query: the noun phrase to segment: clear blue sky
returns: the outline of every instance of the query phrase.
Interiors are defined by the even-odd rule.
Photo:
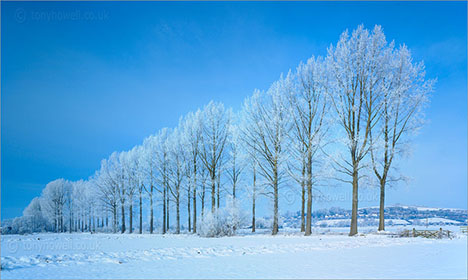
[[[18,216],[33,197],[38,196],[47,182],[60,177],[72,180],[89,177],[99,166],[100,160],[116,150],[126,150],[141,142],[143,138],[166,126],[174,127],[180,116],[205,104],[212,98],[238,110],[244,98],[256,88],[264,89],[281,74],[312,55],[324,55],[328,46],[336,41],[345,29],[353,29],[362,23],[370,29],[376,24],[382,25],[387,38],[399,44],[406,43],[413,52],[415,60],[424,60],[427,67],[427,77],[439,78],[427,115],[429,121],[414,143],[413,156],[403,164],[404,174],[414,179],[409,185],[388,190],[388,204],[400,203],[415,205],[467,208],[467,2],[389,2],[379,3],[367,2],[219,3],[107,2],[47,3],[1,2],[1,219]],[[331,203],[317,203],[317,207],[339,206],[349,208],[350,200]],[[364,201],[359,206],[377,205],[376,201]]]

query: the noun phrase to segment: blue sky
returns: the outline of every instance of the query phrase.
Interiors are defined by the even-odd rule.
[[[438,79],[427,113],[428,122],[414,143],[412,156],[401,164],[404,174],[413,179],[410,184],[392,188],[387,193],[387,203],[467,208],[467,57],[466,2],[356,2],[275,2],[205,3],[125,2],[52,2],[38,3],[1,1],[1,219],[18,216],[33,197],[38,196],[47,182],[62,177],[72,180],[89,177],[99,166],[100,160],[116,150],[126,150],[141,142],[143,138],[163,127],[176,125],[180,116],[207,103],[212,99],[238,109],[244,99],[256,88],[265,89],[281,74],[312,55],[324,55],[328,46],[336,41],[345,29],[353,29],[362,23],[369,28],[381,24],[388,40],[408,44],[416,60],[425,60],[428,77]],[[338,200],[333,202],[317,202],[316,207],[350,207],[350,200]],[[376,201],[364,199],[359,206],[378,205]],[[350,192],[349,186],[342,186],[340,192]]]

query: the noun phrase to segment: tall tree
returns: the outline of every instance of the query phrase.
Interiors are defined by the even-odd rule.
[[[195,112],[196,113],[191,112],[183,119],[180,125],[183,131],[184,142],[186,143],[187,147],[188,158],[187,163],[188,170],[187,175],[189,179],[188,190],[188,217],[189,231],[190,229],[190,189],[193,193],[191,197],[192,197],[193,201],[192,205],[193,211],[193,232],[196,233],[197,231],[197,179],[199,171],[199,160],[200,148],[202,133],[201,111],[199,110]]]
[[[41,208],[44,209],[47,218],[49,218],[54,226],[54,232],[64,232],[64,209],[66,201],[66,193],[69,188],[70,182],[63,179],[57,179],[47,184],[42,192],[41,197],[42,197],[41,201],[42,203]]]
[[[243,155],[242,151],[243,147],[242,144],[240,128],[239,124],[234,124],[230,126],[230,131],[228,140],[229,154],[229,159],[227,168],[227,173],[231,183],[232,187],[232,191],[231,193],[235,204],[237,192],[236,193],[242,172],[245,167]]]
[[[143,197],[144,185],[145,169],[143,165],[145,161],[143,161],[145,150],[143,146],[136,146],[133,150],[132,148],[133,153],[132,162],[133,160],[135,181],[138,193],[139,209],[139,234],[142,234],[143,228]]]
[[[311,57],[306,64],[301,63],[294,74],[294,84],[289,92],[288,99],[288,103],[292,118],[292,132],[294,146],[298,148],[298,154],[297,161],[302,163],[300,176],[300,180],[304,198],[304,186],[306,186],[307,192],[307,212],[305,230],[305,235],[311,235],[312,199],[312,189],[318,177],[318,172],[312,172],[313,166],[317,164],[317,155],[323,147],[324,138],[327,128],[325,124],[325,116],[327,109],[326,89],[323,60],[320,58]]]
[[[71,182],[68,184],[66,184],[65,193],[65,202],[68,218],[68,229],[69,233],[72,233],[73,227],[74,212],[76,208],[75,202],[73,197],[75,185]]]
[[[202,167],[199,174],[200,174],[200,181],[199,179],[200,190],[198,193],[200,199],[201,205],[201,218],[202,220],[205,214],[205,201],[206,187],[206,183],[208,179],[209,175],[208,171],[204,168]]]
[[[202,112],[202,137],[200,158],[204,166],[209,171],[211,182],[211,199],[212,213],[214,213],[216,208],[216,184],[220,176],[220,170],[222,163],[231,120],[231,111],[225,109],[223,104],[211,101],[208,105],[205,106]]]
[[[250,125],[244,127],[243,135],[247,144],[258,153],[258,162],[259,172],[268,182],[270,189],[268,193],[272,198],[273,202],[273,217],[272,234],[276,235],[278,231],[279,188],[284,177],[285,171],[284,165],[287,160],[286,145],[285,141],[289,132],[289,124],[288,113],[286,110],[284,97],[289,86],[289,78],[284,79],[282,76],[278,81],[274,83],[266,93],[258,91],[254,92],[253,96],[245,101],[243,109],[243,115],[245,119]],[[258,142],[259,144],[253,144]]]
[[[157,136],[152,135],[144,139],[140,159],[140,163],[142,175],[142,179],[141,183],[143,188],[147,194],[149,199],[150,216],[149,218],[150,234],[154,233],[154,193],[156,181],[156,175],[157,157],[158,145],[157,147],[158,140]],[[162,232],[165,233],[165,227]],[[163,222],[163,228],[165,225]],[[162,210],[165,211],[165,209]]]
[[[351,181],[347,179],[339,179],[352,185],[352,212],[349,236],[357,234],[358,189],[360,176],[359,172],[364,167],[362,163],[370,148],[369,136],[378,119],[380,108],[381,87],[387,68],[389,48],[384,35],[380,26],[376,26],[371,33],[361,25],[349,36],[347,30],[342,34],[336,46],[329,47],[327,61],[329,77],[328,90],[332,106],[336,114],[336,118],[345,136],[343,141],[347,154],[334,162],[338,171],[347,176],[351,177]]]
[[[250,125],[247,119],[241,118],[241,123],[239,129],[242,141],[242,148],[243,157],[245,161],[245,165],[246,173],[252,176],[252,184],[245,184],[246,190],[245,194],[249,195],[252,202],[251,206],[252,216],[252,223],[251,227],[253,232],[257,231],[256,230],[256,202],[257,198],[262,192],[261,188],[259,188],[257,180],[258,158],[257,152],[259,148],[251,148],[259,144],[257,141],[248,144],[244,142],[249,140],[247,137],[243,137],[243,133],[247,132]],[[241,112],[244,114],[247,112]]]
[[[168,171],[169,191],[172,197],[175,204],[176,210],[176,234],[180,234],[180,206],[182,197],[181,190],[185,180],[186,176],[185,159],[186,161],[186,153],[182,137],[180,130],[177,128],[172,131],[167,140],[169,148],[168,167]]]
[[[126,181],[124,165],[123,167],[123,163],[122,165],[124,154],[123,152],[118,153],[114,152],[115,156],[115,160],[113,161],[114,165],[114,169],[116,172],[116,179],[118,187],[119,192],[119,196],[121,211],[120,210],[121,216],[121,234],[125,233],[126,229],[125,209],[127,198],[127,191],[128,185]]]
[[[136,148],[129,151],[121,153],[121,161],[122,167],[124,174],[125,179],[124,183],[126,186],[126,191],[129,214],[129,234],[133,233],[133,205],[138,186],[139,184],[137,174]]]
[[[117,219],[119,195],[118,181],[119,179],[115,169],[113,169],[115,155],[107,159],[102,159],[100,169],[96,172],[93,178],[94,184],[98,187],[99,195],[101,202],[107,210],[112,213],[112,229],[115,234],[117,231],[117,226],[118,222]],[[76,198],[82,192],[77,192]],[[79,180],[76,184],[82,184]]]
[[[47,228],[47,223],[48,223],[44,215],[41,204],[41,198],[37,197],[36,197],[34,198],[33,198],[29,205],[24,209],[23,213],[23,217],[25,217],[29,223],[27,227],[30,227],[32,232],[38,232],[45,231],[49,228]]]
[[[170,194],[169,177],[169,173],[170,141],[168,141],[168,137],[172,133],[170,129],[164,128],[158,132],[158,133],[154,138],[154,145],[155,161],[154,165],[156,169],[158,177],[156,176],[158,184],[161,186],[161,190],[159,191],[162,195],[162,203],[163,217],[162,230],[163,234],[169,231],[169,213],[170,206],[169,203]]]
[[[388,64],[389,68],[384,78],[382,89],[383,93],[382,106],[379,117],[379,121],[374,130],[370,133],[372,169],[378,181],[380,192],[379,224],[378,231],[385,230],[384,212],[385,200],[385,189],[387,184],[399,179],[389,175],[395,158],[403,153],[415,132],[419,129],[424,120],[423,109],[428,100],[428,93],[432,91],[434,80],[425,80],[424,63],[414,63],[408,48],[404,45],[393,52]]]

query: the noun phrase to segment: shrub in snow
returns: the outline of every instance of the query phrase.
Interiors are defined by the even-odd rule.
[[[212,237],[231,236],[236,234],[236,230],[242,226],[244,219],[240,209],[236,200],[229,199],[225,207],[219,209],[214,213],[207,211],[202,218],[198,225],[197,230],[198,235],[205,237]]]
[[[270,229],[272,226],[272,220],[270,219],[266,219],[262,217],[258,217],[257,219],[256,217],[255,225],[257,229]]]

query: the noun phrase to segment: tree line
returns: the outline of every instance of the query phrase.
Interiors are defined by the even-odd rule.
[[[352,211],[349,235],[357,234],[358,193],[360,184],[377,185],[380,191],[379,230],[384,230],[385,187],[401,178],[395,167],[398,160],[408,148],[411,140],[424,121],[424,110],[435,81],[425,78],[424,63],[414,61],[406,45],[395,47],[395,42],[387,42],[381,26],[376,26],[370,31],[361,25],[350,34],[346,31],[342,33],[337,43],[329,47],[325,57],[312,57],[274,82],[267,90],[255,90],[251,97],[246,98],[240,111],[236,112],[220,103],[212,101],[204,107],[182,117],[175,128],[163,128],[129,151],[115,152],[101,162],[100,168],[89,179],[72,182],[62,179],[55,180],[46,185],[40,197],[33,199],[17,223],[34,231],[50,231],[61,232],[94,231],[100,228],[114,232],[143,232],[143,212],[149,212],[149,233],[155,232],[155,216],[161,217],[160,232],[180,233],[182,224],[191,232],[196,233],[199,225],[209,213],[216,216],[223,197],[229,196],[234,202],[242,198],[251,204],[251,230],[255,231],[256,200],[263,195],[272,201],[272,235],[277,234],[279,229],[279,197],[283,186],[296,187],[301,195],[301,230],[306,236],[311,234],[312,221],[311,217],[313,200],[322,185],[333,180],[342,183],[352,189]],[[187,222],[181,222],[181,211],[186,212]]]

